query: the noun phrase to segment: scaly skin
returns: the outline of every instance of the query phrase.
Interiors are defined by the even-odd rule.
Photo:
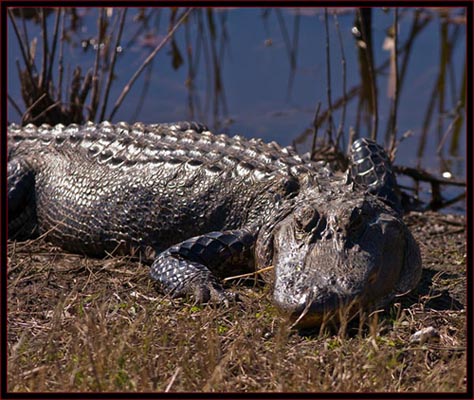
[[[418,247],[401,218],[395,179],[383,150],[368,140],[355,142],[350,173],[345,177],[337,177],[317,164],[301,158],[291,148],[281,148],[278,144],[209,133],[204,125],[193,123],[115,125],[105,122],[99,125],[22,127],[11,125],[8,130],[8,205],[10,238],[22,239],[47,233],[47,239],[69,251],[96,256],[137,252],[151,257],[151,276],[159,282],[164,290],[178,296],[191,294],[200,302],[212,301],[225,302],[233,296],[222,288],[218,278],[274,265],[274,297],[276,304],[302,326],[319,324],[324,315],[334,312],[347,302],[366,307],[385,304],[397,294],[411,290],[419,281],[421,262]]]

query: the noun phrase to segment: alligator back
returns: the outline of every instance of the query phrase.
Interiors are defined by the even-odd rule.
[[[92,124],[49,127],[45,125],[38,128],[31,125],[23,128],[13,125],[8,129],[9,151],[9,202],[20,203],[17,188],[34,184],[30,190],[36,197],[32,205],[10,213],[10,237],[21,234],[21,224],[35,213],[37,222],[36,234],[48,233],[49,240],[62,243],[66,249],[96,255],[113,251],[128,252],[132,249],[148,246],[161,250],[186,238],[211,231],[234,229],[257,223],[272,211],[279,199],[298,189],[297,175],[308,171],[302,160],[290,149],[282,148],[275,143],[268,144],[256,139],[248,140],[238,136],[212,135],[205,126],[195,123],[156,124],[152,125],[119,123],[115,125],[105,122],[99,125]],[[15,180],[21,175],[26,182],[21,186]]]

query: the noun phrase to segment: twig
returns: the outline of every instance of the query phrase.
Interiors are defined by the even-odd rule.
[[[424,170],[420,168],[407,167],[403,166],[399,166],[393,165],[393,171],[399,174],[403,174],[409,176],[415,180],[419,181],[423,181],[431,183],[447,185],[465,187],[467,182],[463,181],[443,178],[437,177]]]
[[[372,42],[368,35],[367,29],[367,18],[363,19],[360,7],[357,12],[361,29],[362,38],[366,45],[366,49],[363,49],[367,60],[367,64],[369,76],[371,84],[372,110],[372,125],[371,140],[377,140],[378,120],[378,109],[377,98],[376,77],[374,69],[373,60],[373,50],[371,42]]]
[[[343,43],[342,36],[338,20],[337,14],[335,12],[333,15],[339,43],[340,47],[341,54],[342,74],[343,97],[342,98],[342,110],[340,122],[336,137],[336,143],[335,147],[339,149],[339,143],[343,133],[344,129],[345,120],[346,114],[347,96],[346,85],[346,61]]]
[[[116,61],[117,55],[117,49],[120,43],[127,11],[127,7],[122,9],[122,14],[119,29],[117,36],[115,45],[112,50],[112,58],[106,85],[104,98],[103,101],[102,108],[99,121],[103,121],[105,114],[109,94],[113,76],[114,69]]]
[[[23,117],[27,115],[30,111],[44,99],[47,95],[46,93],[42,93],[40,97],[35,100],[25,111],[23,115]],[[22,123],[24,120],[24,118],[22,118]]]
[[[448,24],[446,20],[441,20],[440,25],[440,47],[441,45],[440,54],[440,69],[437,83],[438,99],[438,140],[441,140],[443,130],[445,114],[446,80],[446,76],[447,66],[450,61],[451,43],[449,43],[448,32]]]
[[[82,110],[84,109],[84,103],[88,93],[89,93],[91,86],[93,77],[90,71],[88,71],[88,72],[84,78],[82,86],[78,94],[76,103],[77,107],[77,109],[81,111],[81,116],[77,116],[82,120],[83,116]],[[91,112],[89,108],[89,113]]]
[[[311,155],[310,159],[312,160],[316,152],[316,144],[318,129],[319,127],[317,123],[318,119],[319,112],[321,107],[321,102],[318,102],[317,108],[316,109],[315,116],[313,122],[313,129],[314,129],[313,133],[313,137],[311,151]]]
[[[291,66],[292,66],[288,84],[288,98],[290,98],[291,92],[293,85],[295,75],[295,71],[297,66],[297,58],[298,44],[299,32],[300,20],[301,16],[298,12],[294,17],[293,34],[293,40],[292,53]]]
[[[96,114],[100,96],[99,83],[99,75],[98,77],[100,55],[101,51],[101,46],[103,42],[103,30],[105,14],[105,9],[101,7],[100,14],[98,20],[98,40],[94,65],[94,68],[92,78],[91,108],[91,110],[88,119],[92,122],[95,118]]]
[[[294,73],[296,66],[296,55],[298,39],[299,25],[299,19],[300,17],[298,13],[296,13],[295,17],[293,37],[293,44],[292,44],[280,9],[275,7],[275,14],[276,14],[285,45],[288,53],[288,57],[290,61],[290,74],[288,82],[287,95],[289,99],[294,79]]]
[[[46,22],[46,18],[44,8],[41,8],[40,11],[42,31],[43,47],[43,56],[42,63],[41,78],[39,83],[39,87],[46,91],[47,87],[46,78],[48,69],[47,64],[49,54],[48,41]]]
[[[65,39],[65,13],[63,12],[62,24],[61,25],[60,44],[58,58],[58,87],[57,100],[61,102],[62,94],[62,86],[64,69],[63,60],[63,50]]]
[[[441,155],[442,150],[445,143],[449,135],[453,130],[453,128],[458,121],[461,117],[460,111],[462,107],[462,103],[460,101],[456,107],[455,113],[456,111],[456,115],[455,117],[446,130],[442,138],[441,139],[437,148],[437,155]]]
[[[460,132],[462,127],[463,117],[466,115],[461,115],[454,127],[454,132],[451,140],[449,152],[453,154],[457,153],[459,146],[459,140]],[[464,108],[465,106],[467,92],[466,89],[466,80],[467,64],[465,60],[463,64],[464,65],[463,72],[459,92],[459,98],[458,103],[460,108]]]
[[[30,375],[35,374],[46,369],[50,367],[46,365],[41,365],[43,366],[39,366],[27,371],[25,371],[20,374],[21,378],[26,379],[30,377]]]
[[[213,13],[211,9],[207,9],[206,11],[209,33],[209,43],[211,58],[214,75],[213,95],[214,100],[213,105],[213,123],[215,127],[218,122],[218,108],[219,104],[218,100],[219,96],[220,76],[220,70],[219,65],[216,58],[216,54],[215,37],[216,38],[214,21],[213,17]]]
[[[398,53],[399,56],[403,51],[404,56],[400,70],[398,88],[400,93],[406,75],[406,71],[408,64],[409,57],[411,53],[411,49],[416,38],[421,30],[431,21],[432,17],[426,17],[420,22],[419,20],[420,10],[416,10],[410,34],[403,47]]]
[[[440,111],[438,129],[440,142],[442,138],[442,125],[444,97],[444,69],[445,69],[443,60],[449,62],[447,58],[451,56],[451,52],[445,49],[445,47],[449,47],[449,43],[442,47],[441,52],[446,54],[441,54],[440,65],[440,70],[438,78],[433,87],[432,92],[429,97],[430,99],[422,127],[422,133],[417,153],[417,157],[420,164],[425,147],[432,116],[436,102],[439,98],[439,113]],[[442,38],[448,35],[446,31],[443,35],[443,25],[442,27]],[[457,37],[453,35],[452,39]]]
[[[398,89],[399,97],[402,90],[403,85],[406,74],[408,63],[411,53],[411,49],[416,38],[421,30],[431,21],[431,17],[425,17],[420,23],[420,10],[416,10],[408,39],[405,42],[401,49],[398,50],[397,55],[397,59],[403,52],[403,59],[401,63],[400,73],[398,75],[398,79],[397,81],[398,85]],[[389,138],[391,127],[391,122],[390,118],[387,122],[387,125],[385,134],[385,138]]]
[[[78,66],[74,69],[70,86],[69,102],[72,104],[71,111],[74,121],[81,119],[82,111],[78,106],[78,99],[80,91],[81,81],[81,68]],[[90,74],[90,71],[87,72]]]
[[[274,10],[277,17],[278,23],[279,23],[286,49],[287,49],[289,60],[290,58],[290,64],[291,64],[293,56],[292,45],[291,47],[290,38],[288,32],[286,28],[285,22],[281,14],[281,10],[279,8],[275,8]]]
[[[15,17],[11,9],[8,9],[8,11],[14,30],[19,42],[20,46],[20,50],[28,72],[28,76],[30,80],[31,86],[35,86],[34,80],[33,79],[33,75],[30,60],[28,55],[27,57],[27,51],[28,47],[27,43],[25,46],[22,36],[21,36],[16,23]]]
[[[184,28],[185,46],[187,50],[186,53],[188,70],[187,71],[186,85],[187,89],[187,99],[189,116],[191,119],[195,119],[194,90],[194,81],[196,74],[197,61],[199,60],[200,50],[200,42],[198,36],[196,39],[196,45],[192,48],[190,30],[189,24],[186,24]],[[196,107],[199,107],[198,103]]]
[[[49,66],[46,78],[47,82],[51,82],[52,76],[52,68],[54,63],[54,59],[57,43],[58,42],[59,22],[62,11],[62,9],[58,8],[56,12],[56,16],[55,21],[53,38],[52,43],[52,47]]]
[[[228,35],[226,27],[227,16],[227,12],[220,12],[219,15],[221,26],[221,39],[219,51],[218,56],[219,64],[220,66],[224,65],[224,58],[226,46],[228,46],[230,42],[228,40]],[[228,115],[228,110],[225,92],[225,86],[221,83],[221,98],[223,113],[224,117]],[[222,69],[222,67],[219,68]]]
[[[185,11],[174,27],[170,30],[166,36],[162,41],[153,51],[146,59],[140,67],[134,74],[129,81],[125,86],[122,92],[117,100],[111,113],[108,119],[111,121],[121,104],[123,100],[130,90],[132,86],[138,77],[147,65],[148,65],[158,52],[168,41],[173,35],[176,30],[187,17],[193,8],[189,8],[189,9]]]
[[[224,283],[226,281],[243,278],[254,276],[256,276],[264,272],[274,269],[274,266],[268,266],[256,271],[239,275],[235,276],[227,277],[223,279]]]
[[[24,8],[20,8],[20,12],[21,16],[23,33],[25,40],[25,42],[28,46],[29,48],[29,43],[30,43],[28,34],[26,26],[26,20],[24,10]]]
[[[354,128],[351,126],[349,129],[349,136],[348,145],[347,149],[346,154],[349,154],[351,148],[356,136],[356,132]]]
[[[466,196],[466,192],[463,192],[451,199],[444,201],[442,201],[436,204],[431,205],[432,209],[435,210],[441,209],[451,205],[465,198]],[[463,227],[461,231],[464,231],[465,227],[464,229]]]
[[[391,126],[391,137],[389,150],[389,154],[393,154],[396,144],[397,128],[396,124],[397,118],[397,114],[399,91],[398,61],[398,7],[394,7],[394,23],[393,54],[394,60],[393,64],[394,68],[394,72],[393,70],[395,80],[394,85],[394,96],[392,100],[390,116]]]
[[[165,387],[165,392],[169,392],[178,374],[181,370],[181,367],[177,367],[170,380],[166,388]]]
[[[452,60],[454,59],[451,55],[448,64],[448,69],[451,91],[451,98],[453,102],[453,107],[457,106],[456,105],[456,80],[455,73]],[[460,26],[455,24],[453,32],[451,35],[449,42],[451,46],[450,54],[452,54],[454,50],[454,47],[458,41],[457,39],[459,35],[460,31]]]
[[[31,118],[31,121],[32,123],[37,120],[42,116],[47,114],[47,112],[61,105],[61,101],[57,101],[55,102],[43,110],[42,112],[35,116]],[[45,94],[44,93],[40,99],[47,95]],[[30,107],[31,108],[34,106]]]
[[[22,118],[23,114],[20,107],[18,105],[8,93],[7,96],[8,99],[11,103],[13,107],[17,112]]]
[[[214,26],[214,21],[212,12],[209,9],[207,10],[208,22],[211,32],[209,36],[212,63],[214,74],[214,106],[213,111],[214,125],[217,129],[219,126],[219,121],[218,117],[219,113],[219,100],[221,100],[224,115],[227,111],[227,108],[225,98],[224,86],[221,77],[222,76],[221,69],[221,64],[217,55],[216,44],[216,35],[211,33],[216,31],[210,26]]]
[[[332,130],[333,124],[332,109],[333,111],[331,96],[331,77],[330,68],[331,70],[330,61],[330,51],[329,34],[328,23],[327,8],[326,6],[324,13],[325,28],[326,38],[326,66],[327,88],[328,110],[329,110],[328,115],[328,127],[327,132],[329,143],[332,143]]]
[[[434,111],[435,104],[438,97],[437,82],[435,83],[429,97],[429,103],[425,115],[422,127],[421,136],[418,149],[417,150],[417,155],[418,163],[420,163],[423,155],[426,143],[428,132],[431,122],[432,118],[431,118]]]
[[[205,35],[203,19],[202,12],[200,9],[199,12],[196,12],[195,15],[197,17],[198,29],[198,37],[202,46],[203,51],[205,60],[204,65],[206,69],[206,96],[204,102],[204,110],[201,109],[201,113],[208,114],[210,106],[210,95],[212,87],[211,79],[210,78],[211,74],[209,58],[210,58],[209,54],[210,52],[207,42],[205,39]],[[197,63],[196,66],[197,69]]]

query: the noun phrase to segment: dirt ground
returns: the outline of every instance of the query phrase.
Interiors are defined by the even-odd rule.
[[[147,266],[127,258],[94,259],[67,253],[40,240],[8,244],[8,391],[22,392],[133,391],[144,392],[163,391],[198,392],[205,391],[252,392],[466,392],[466,234],[465,217],[428,212],[409,214],[406,219],[420,245],[423,261],[423,277],[417,290],[396,300],[388,309],[339,327],[303,334],[289,329],[289,324],[271,304],[271,287],[265,286],[232,285],[232,289],[240,294],[243,302],[227,307],[196,306],[184,299],[171,299],[160,294],[149,277]]]

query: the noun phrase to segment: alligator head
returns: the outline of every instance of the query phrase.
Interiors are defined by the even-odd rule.
[[[298,195],[291,212],[273,227],[271,234],[272,260],[275,276],[274,299],[278,307],[290,315],[296,326],[302,328],[321,324],[326,317],[336,316],[343,309],[350,313],[361,308],[381,306],[387,303],[397,295],[409,291],[418,283],[421,273],[421,260],[418,246],[397,212],[374,195],[357,189],[352,185],[340,183],[320,191],[315,187],[309,187]]]

